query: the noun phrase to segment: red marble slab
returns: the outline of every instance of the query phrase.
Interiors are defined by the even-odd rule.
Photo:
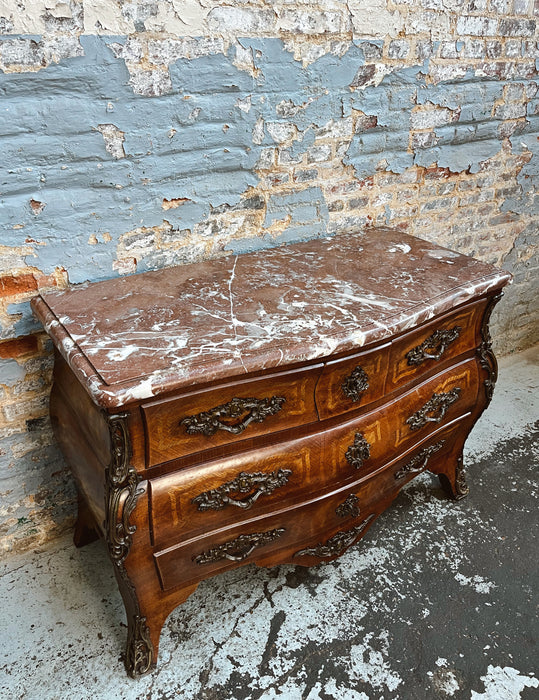
[[[109,409],[204,382],[321,358],[343,352],[354,351],[405,330],[488,291],[505,286],[512,276],[487,264],[402,233],[384,228],[374,228],[351,234],[344,234],[237,256],[231,256],[196,264],[169,268],[80,286],[66,291],[42,294],[32,301],[33,310],[95,402]]]

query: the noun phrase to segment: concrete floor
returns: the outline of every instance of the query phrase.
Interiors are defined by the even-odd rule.
[[[265,570],[247,566],[202,583],[189,600],[170,615],[162,634],[158,670],[136,681],[126,678],[121,660],[126,631],[122,604],[105,551],[99,542],[76,551],[69,534],[43,551],[12,557],[0,565],[0,598],[3,602],[0,624],[0,698],[51,699],[101,699],[330,700],[432,700],[438,698],[504,700],[539,698],[537,635],[538,568],[537,477],[539,354],[536,350],[502,359],[494,400],[473,431],[465,449],[470,497],[457,503],[446,500],[436,480],[426,474],[411,482],[361,542],[336,561],[310,570],[288,566]]]

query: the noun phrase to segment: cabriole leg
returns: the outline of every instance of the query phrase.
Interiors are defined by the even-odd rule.
[[[442,486],[451,499],[455,500],[460,500],[468,495],[469,489],[466,482],[465,473],[463,465],[463,457],[461,453],[456,460],[452,460],[444,466],[444,471],[438,474]]]

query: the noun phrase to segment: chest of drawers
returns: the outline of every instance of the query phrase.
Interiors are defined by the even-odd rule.
[[[425,469],[438,474],[450,497],[459,499],[468,493],[461,459],[465,439],[492,395],[497,370],[488,332],[489,314],[511,276],[483,263],[390,229],[371,229],[269,250],[101,282],[34,298],[33,309],[54,341],[56,353],[51,409],[54,430],[79,489],[79,513],[74,542],[80,546],[99,534],[106,542],[129,620],[125,663],[130,676],[145,673],[156,663],[160,631],[168,614],[191,594],[201,580],[244,563],[314,565],[338,556],[365,534],[406,482]]]

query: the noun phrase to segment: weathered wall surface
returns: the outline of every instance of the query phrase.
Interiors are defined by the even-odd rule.
[[[498,352],[509,352],[537,341],[537,263],[539,135],[538,0],[328,0],[319,3],[302,0],[183,0],[124,2],[113,0],[4,0],[0,5],[0,72],[2,165],[0,187],[0,535],[3,548],[31,546],[67,526],[73,518],[73,491],[47,421],[52,359],[50,344],[32,319],[27,301],[37,290],[254,249],[377,223],[389,224],[509,269],[516,278],[492,321]]]

